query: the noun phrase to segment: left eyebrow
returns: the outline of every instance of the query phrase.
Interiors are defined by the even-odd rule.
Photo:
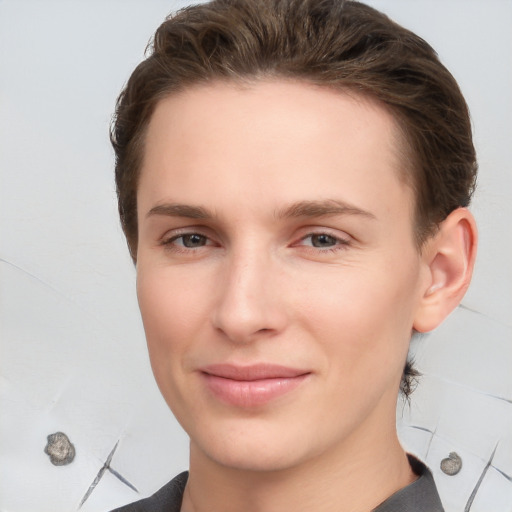
[[[282,209],[277,210],[274,215],[276,219],[303,217],[317,217],[329,215],[359,215],[371,219],[377,219],[374,214],[339,200],[331,199],[317,201],[300,201],[292,204]]]

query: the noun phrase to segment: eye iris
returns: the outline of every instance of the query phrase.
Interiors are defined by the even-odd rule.
[[[206,242],[206,237],[198,234],[191,234],[189,235],[185,235],[182,237],[183,243],[184,246],[188,248],[192,248],[204,246]]]
[[[325,234],[319,234],[317,235],[312,235],[311,240],[313,246],[316,247],[330,247],[336,245],[337,239],[329,235]]]

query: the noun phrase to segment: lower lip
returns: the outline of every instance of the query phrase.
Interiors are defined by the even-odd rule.
[[[250,381],[244,381],[236,380],[220,377],[214,375],[202,373],[207,387],[214,396],[223,402],[237,407],[248,408],[260,406],[264,405],[273,400],[294,390],[307,378],[309,374],[305,374],[294,377],[273,378]]]

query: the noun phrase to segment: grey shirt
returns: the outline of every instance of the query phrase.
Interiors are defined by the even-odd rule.
[[[409,456],[409,461],[413,470],[419,477],[416,481],[396,492],[371,512],[444,512],[432,475],[426,466],[415,458]],[[150,497],[116,509],[111,512],[180,512],[184,490],[188,477],[188,472],[182,472],[158,491]]]

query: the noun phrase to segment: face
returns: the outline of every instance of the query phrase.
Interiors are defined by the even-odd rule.
[[[160,101],[149,124],[138,195],[139,245],[137,255],[137,289],[153,370],[163,396],[190,437],[193,452],[223,466],[256,470],[287,469],[317,458],[382,443],[395,428],[396,399],[418,303],[426,285],[413,235],[413,199],[411,190],[399,178],[395,123],[387,111],[367,99],[305,84],[274,81],[242,87],[221,83],[189,89]]]

